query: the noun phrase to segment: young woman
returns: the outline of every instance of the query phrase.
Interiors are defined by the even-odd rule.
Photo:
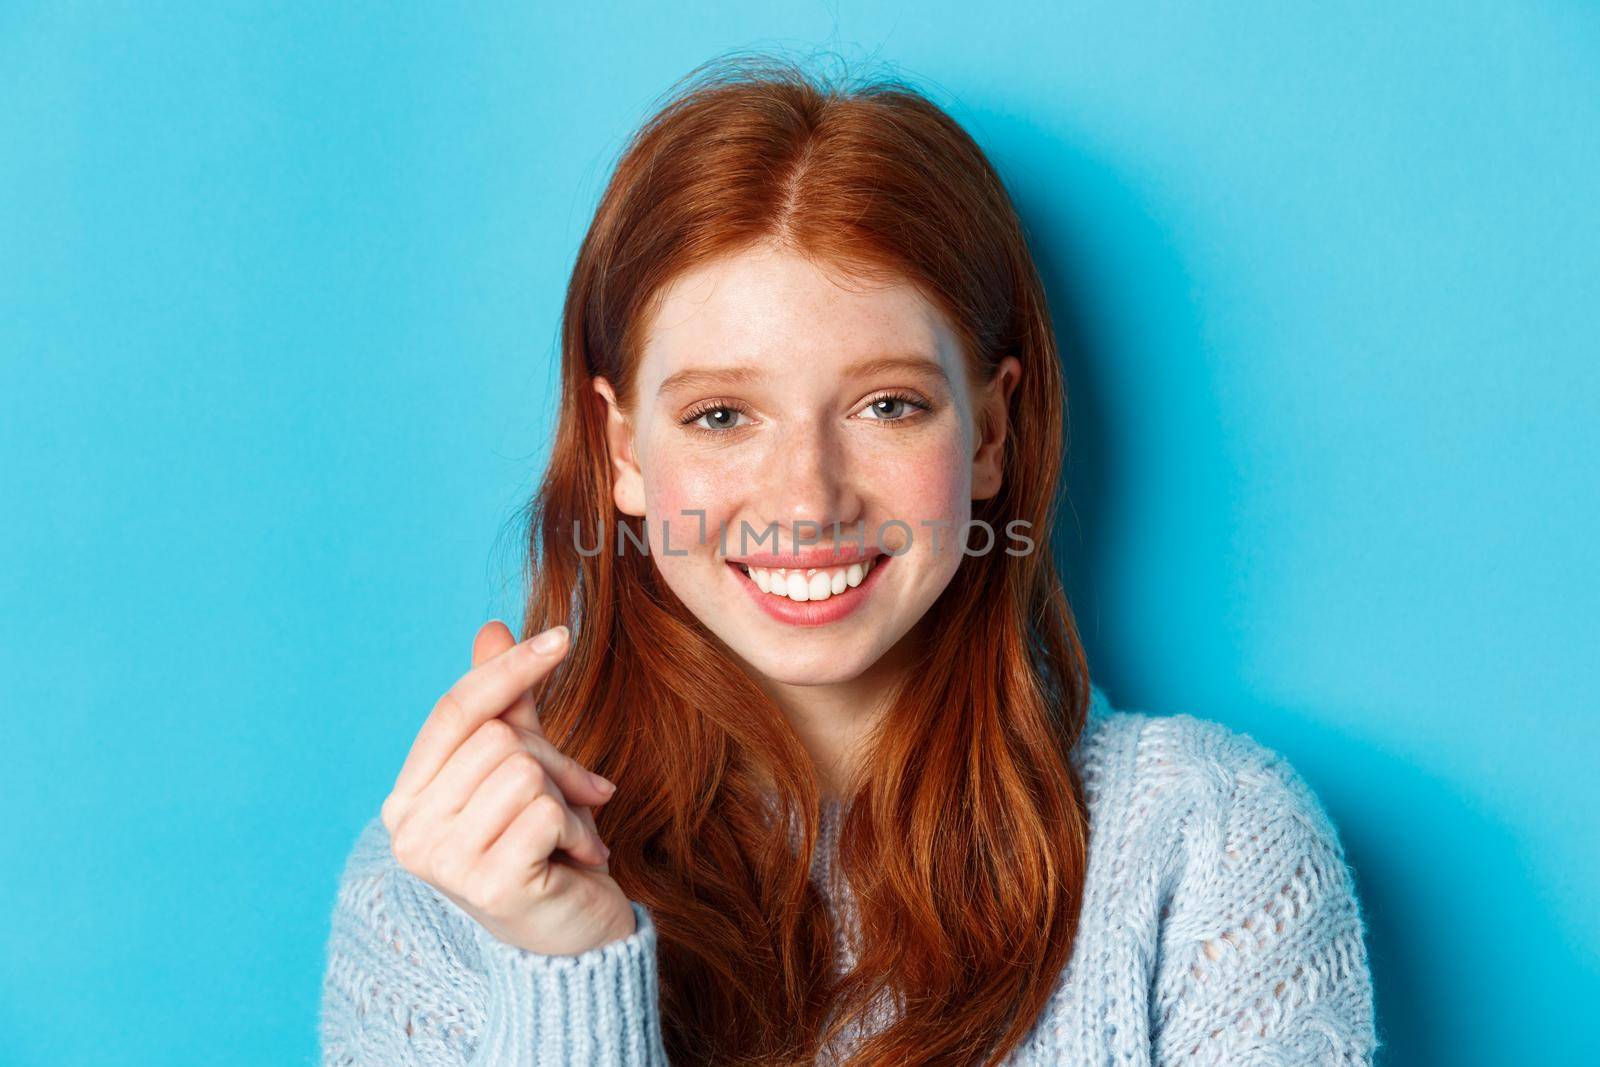
[[[976,144],[946,113],[902,83],[832,84],[781,63],[739,59],[699,71],[627,146],[578,256],[564,310],[561,417],[547,473],[530,507],[529,594],[522,643],[497,621],[478,631],[470,669],[438,700],[344,871],[329,939],[321,1032],[325,1064],[1368,1064],[1376,1041],[1362,920],[1337,834],[1303,780],[1269,749],[1207,721],[1113,711],[1089,673],[1049,552],[1063,444],[1064,393],[1047,303],[1007,191]]]

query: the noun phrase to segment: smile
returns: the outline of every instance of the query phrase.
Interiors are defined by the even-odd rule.
[[[799,602],[825,600],[834,595],[843,594],[847,588],[859,586],[875,564],[875,560],[869,559],[862,563],[852,563],[846,567],[824,568],[760,568],[741,563],[736,565],[765,593]]]
[[[816,626],[839,621],[860,607],[894,557],[880,554],[842,566],[793,568],[763,567],[731,560],[726,564],[758,606],[773,619],[793,625]]]

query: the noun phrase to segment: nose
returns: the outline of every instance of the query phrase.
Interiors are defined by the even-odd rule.
[[[765,527],[775,527],[782,538],[783,549],[789,550],[797,543],[830,543],[836,538],[835,523],[839,523],[838,537],[848,535],[862,513],[862,495],[857,483],[858,473],[839,436],[827,425],[807,420],[794,422],[782,436],[761,472],[760,517]]]

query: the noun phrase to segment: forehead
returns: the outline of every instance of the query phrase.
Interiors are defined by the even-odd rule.
[[[815,381],[829,369],[885,356],[921,356],[939,362],[952,382],[959,380],[959,344],[944,315],[907,281],[867,281],[827,271],[800,255],[781,249],[762,247],[710,262],[678,277],[664,289],[644,329],[638,383],[644,397],[655,396],[664,380],[689,368],[757,367],[769,376],[802,375]]]

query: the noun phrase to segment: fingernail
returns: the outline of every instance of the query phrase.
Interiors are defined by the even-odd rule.
[[[535,637],[530,643],[530,649],[535,652],[542,653],[552,652],[559,648],[568,635],[568,628],[564,625],[560,625],[542,633]]]
[[[588,773],[595,787],[608,795],[613,794],[617,786],[607,779],[593,772]]]

